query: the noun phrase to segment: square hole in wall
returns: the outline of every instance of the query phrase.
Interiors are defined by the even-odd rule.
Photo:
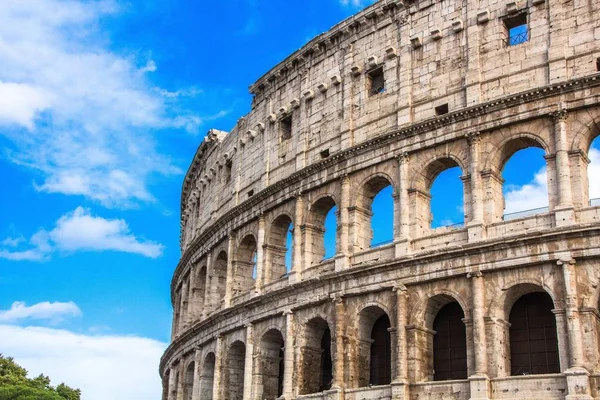
[[[330,153],[329,149],[326,149],[320,152],[320,154],[321,158],[324,159],[328,158],[330,154]]]
[[[292,134],[292,117],[293,116],[289,115],[280,120],[279,126],[280,134],[282,139],[287,139],[291,138]]]
[[[249,192],[248,190],[248,198],[252,197],[254,194],[254,190],[250,190]]]
[[[228,183],[231,181],[232,175],[232,162],[230,159],[225,165],[224,174],[224,178],[226,183]]]
[[[527,13],[523,12],[516,15],[504,18],[504,25],[506,33],[506,44],[509,46],[515,46],[527,42],[529,39],[529,30],[527,20]]]
[[[448,103],[446,103],[439,106],[435,107],[435,112],[437,117],[438,116],[446,114],[449,112],[449,108]]]
[[[596,71],[599,72],[600,72],[600,57],[596,58]]]
[[[369,94],[371,96],[377,95],[385,91],[385,80],[384,76],[383,67],[379,67],[367,73],[368,76]]]

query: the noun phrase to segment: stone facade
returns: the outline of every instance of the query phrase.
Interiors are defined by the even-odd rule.
[[[588,153],[592,140],[600,134],[600,2],[585,0],[381,0],[308,43],[252,85],[253,109],[228,133],[212,130],[200,146],[185,179],[182,191],[182,257],[170,284],[174,309],[173,338],[160,363],[164,400],[357,399],[600,399],[600,208],[589,201]],[[504,219],[502,167],[516,151],[529,147],[541,148],[546,155],[549,207],[536,214]],[[430,186],[439,173],[455,165],[461,168],[464,187],[464,225],[431,229]],[[390,184],[393,189],[394,242],[371,248],[371,204],[376,193]],[[336,256],[324,260],[324,218],[337,205]],[[291,227],[293,238],[291,270],[286,269],[286,236]],[[525,34],[513,38],[511,28],[525,24]]]

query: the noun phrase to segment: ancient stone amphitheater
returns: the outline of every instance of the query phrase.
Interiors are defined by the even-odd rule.
[[[600,0],[381,0],[309,42],[251,85],[252,109],[229,133],[212,130],[200,146],[186,175],[181,196],[182,257],[172,279],[173,338],[160,363],[164,400],[365,399],[600,399],[600,208],[589,198],[588,151],[600,124]],[[515,152],[528,147],[543,149],[547,172],[549,208],[510,217],[504,215],[502,168]],[[462,171],[464,224],[432,229],[430,185],[440,172],[457,165]],[[393,192],[393,242],[372,246],[372,200],[378,192],[391,185]],[[325,216],[335,207],[337,217],[335,256],[325,259]]]

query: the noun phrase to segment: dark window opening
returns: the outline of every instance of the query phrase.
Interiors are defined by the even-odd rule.
[[[551,297],[546,293],[530,293],[520,298],[512,308],[509,319],[510,325],[511,369],[511,375],[548,374],[560,372],[557,337],[556,320],[552,310],[554,306]]]
[[[383,67],[380,67],[368,73],[369,87],[369,95],[372,96],[385,92],[385,80],[384,76]]]
[[[596,60],[596,71],[600,71],[600,58],[599,56]]]
[[[331,386],[333,378],[333,367],[331,351],[331,335],[330,330],[328,327],[323,334],[321,342],[321,349],[322,353],[321,360],[321,372],[319,392],[331,389]]]
[[[231,181],[232,175],[232,162],[230,159],[225,165],[225,173],[224,178],[225,176],[225,182],[228,183]]]
[[[281,119],[280,124],[280,130],[281,138],[283,139],[287,139],[291,138],[292,134],[292,116],[290,115]]]
[[[330,153],[329,149],[327,149],[320,152],[320,154],[321,158],[324,159],[328,158],[330,154]]]
[[[446,104],[445,104],[435,107],[435,112],[437,116],[443,115],[448,113],[449,111],[449,107],[447,102]]]
[[[527,23],[527,13],[520,13],[520,14],[510,17],[504,19],[504,25],[506,30],[507,38],[506,42],[508,46],[515,46],[527,42],[529,39],[529,31]]]
[[[254,190],[250,190],[248,193],[248,198],[252,197],[254,194]]]
[[[387,385],[391,383],[391,336],[389,330],[391,326],[388,316],[384,314],[376,321],[373,327],[371,337],[373,341],[371,345],[370,381],[370,385]]]
[[[283,395],[284,375],[284,350],[285,349],[281,348],[279,354],[279,363],[278,384],[278,397],[280,397]]]
[[[434,380],[437,381],[463,379],[467,379],[466,328],[463,322],[464,314],[460,305],[456,302],[452,302],[443,307],[438,313],[433,324],[433,330],[436,331],[433,341]]]

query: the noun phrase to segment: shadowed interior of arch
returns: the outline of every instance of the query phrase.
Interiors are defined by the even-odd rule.
[[[205,358],[203,366],[201,372],[199,384],[200,384],[199,391],[201,399],[206,400],[212,400],[213,396],[213,392],[214,378],[216,359],[215,355],[211,351]]]
[[[284,214],[277,217],[273,222],[271,226],[268,241],[268,259],[265,264],[265,280],[267,283],[281,278],[291,271],[292,267],[293,239],[293,225],[292,220],[289,216]]]
[[[321,392],[331,388],[333,377],[333,365],[331,347],[331,332],[328,323],[323,319],[319,317],[310,320],[305,327],[305,343],[301,350],[303,370],[300,385],[300,394],[309,394]]]
[[[236,341],[230,348],[227,354],[226,361],[226,365],[224,369],[224,382],[226,382],[225,389],[226,398],[230,400],[242,400],[243,398],[244,379],[245,361],[245,355],[246,347],[241,341]]]
[[[189,364],[185,372],[184,381],[183,400],[192,400],[193,392],[194,380],[195,362],[193,361],[189,363]]]
[[[438,312],[433,322],[433,329],[435,332],[433,339],[433,377],[435,381],[451,380],[458,379],[466,379],[468,375],[467,367],[466,330],[464,322],[464,313],[459,303],[454,301],[443,306]]]
[[[519,140],[508,144],[503,156],[505,163],[501,164],[502,168],[504,207],[503,220],[510,220],[540,213],[548,212],[549,201],[548,196],[547,173],[546,162],[544,158],[545,151],[535,142],[531,140]]]
[[[359,360],[358,383],[359,387],[366,387],[370,385],[386,385],[391,383],[392,344],[391,341],[390,329],[391,325],[389,317],[385,311],[377,306],[369,306],[361,311],[359,315],[358,336],[358,352]]]
[[[259,383],[256,387],[259,392],[253,395],[257,398],[271,400],[276,399],[283,395],[284,360],[284,340],[280,331],[276,329],[271,329],[263,335],[260,341],[258,348],[257,366],[255,374]]]
[[[246,235],[241,241],[237,249],[234,268],[234,286],[232,289],[232,296],[238,295],[254,289],[256,277],[257,259],[257,245],[256,240],[253,235]]]

